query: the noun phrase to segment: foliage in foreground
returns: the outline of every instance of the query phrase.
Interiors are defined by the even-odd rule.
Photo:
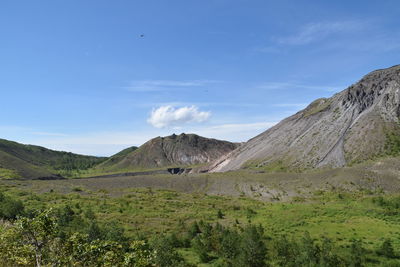
[[[0,194],[0,218],[4,220],[0,225],[0,266],[175,266],[245,266],[396,266],[400,266],[397,235],[393,234],[392,239],[385,238],[371,246],[367,239],[356,237],[340,242],[336,239],[308,234],[296,235],[290,232],[278,233],[271,228],[252,223],[256,212],[247,210],[247,223],[243,220],[226,223],[224,218],[229,214],[227,210],[217,209],[214,216],[218,221],[208,222],[201,220],[190,223],[182,222],[179,230],[170,231],[168,235],[140,231],[138,236],[126,235],[125,231],[130,229],[116,221],[104,220],[98,210],[93,211],[90,207],[78,202],[67,201],[60,205],[48,205],[41,212],[28,206],[28,202],[22,202],[6,194]],[[386,219],[394,220],[400,210],[400,198],[382,196],[371,198],[370,203],[382,208],[381,213]],[[34,203],[39,207],[43,200],[37,198]]]
[[[375,266],[381,264],[381,266],[400,266],[400,261],[398,261],[398,254],[394,251],[391,239],[386,239],[377,250],[367,250],[364,246],[362,241],[358,239],[353,239],[347,247],[342,248],[337,246],[330,238],[312,239],[307,231],[302,238],[298,240],[285,236],[281,236],[277,238],[272,238],[265,235],[264,230],[261,226],[247,225],[243,227],[238,226],[232,227],[224,227],[218,224],[213,225],[201,222],[199,223],[194,223],[188,233],[190,238],[192,238],[192,247],[197,254],[201,262],[205,263],[213,261],[214,266],[250,267],[279,266],[295,267],[300,266],[321,266],[325,267],[350,266]]]
[[[300,240],[289,239],[286,235],[274,239],[265,235],[264,230],[261,226],[252,225],[225,227],[219,224],[212,224],[201,221],[193,223],[182,233],[159,237],[150,241],[140,240],[127,240],[122,238],[118,241],[113,241],[102,238],[92,239],[89,234],[76,232],[60,235],[63,228],[60,224],[55,212],[50,209],[41,212],[32,217],[22,217],[16,220],[3,223],[0,232],[0,265],[5,266],[142,266],[192,266],[183,260],[177,249],[187,248],[192,250],[198,257],[201,263],[209,263],[215,266],[249,267],[280,266],[294,267],[299,266],[365,266],[374,265],[380,262],[375,256],[381,256],[389,266],[399,266],[398,257],[392,246],[391,240],[385,240],[377,251],[367,251],[360,240],[353,240],[346,249],[340,249],[329,239],[313,240],[307,232]]]
[[[56,218],[51,214],[51,210],[47,210],[32,218],[23,217],[11,224],[4,225],[0,235],[0,263],[4,266],[18,265],[27,266],[65,266],[69,265],[76,266],[153,266],[154,257],[154,253],[144,241],[132,241],[127,248],[118,242],[98,239],[90,241],[88,234],[75,233],[64,238],[59,236],[59,226],[56,221]]]

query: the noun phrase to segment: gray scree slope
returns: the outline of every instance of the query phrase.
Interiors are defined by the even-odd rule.
[[[399,135],[400,99],[400,64],[387,69],[373,71],[355,84],[329,98],[318,99],[313,102],[305,109],[285,119],[273,127],[250,140],[229,154],[224,156],[209,166],[209,172],[218,172],[234,170],[248,166],[257,167],[264,167],[280,165],[290,168],[340,167],[352,162],[359,162],[378,155],[384,151],[388,133]]]
[[[116,170],[134,168],[153,168],[169,166],[187,166],[199,164],[209,163],[230,152],[239,146],[237,144],[219,140],[202,137],[194,134],[183,134],[177,135],[173,135],[165,137],[159,137],[152,139],[141,146],[137,149],[120,157],[112,157],[108,160],[98,166],[97,168]]]

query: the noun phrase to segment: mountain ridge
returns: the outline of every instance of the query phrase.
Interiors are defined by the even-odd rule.
[[[214,172],[234,170],[245,167],[254,167],[270,169],[279,168],[283,169],[292,168],[296,169],[330,167],[341,167],[354,162],[359,162],[388,152],[389,135],[394,137],[396,147],[400,130],[399,120],[400,114],[400,64],[386,69],[376,70],[364,76],[361,80],[329,98],[321,98],[314,101],[304,109],[278,123],[266,131],[253,138],[229,154],[224,156],[209,166],[209,171]]]
[[[144,169],[175,166],[189,166],[203,164],[213,161],[236,148],[238,144],[215,139],[202,137],[194,134],[187,134],[183,133],[179,135],[174,134],[166,137],[157,137],[150,140],[136,149],[127,154],[122,157],[118,157],[118,159],[114,156],[97,166],[97,169],[109,170],[128,169]]]
[[[40,146],[22,144],[4,139],[0,139],[0,178],[15,178],[38,179],[57,179],[62,178],[62,174],[66,174],[69,172],[80,169],[87,169],[104,160],[104,158],[98,157],[81,155],[68,152],[51,150]]]

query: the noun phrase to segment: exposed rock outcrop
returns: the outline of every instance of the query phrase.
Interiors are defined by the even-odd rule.
[[[349,163],[362,161],[380,155],[390,149],[387,145],[389,135],[399,136],[400,130],[399,119],[400,113],[400,65],[386,69],[374,71],[364,77],[357,83],[329,98],[324,98],[316,100],[303,110],[285,119],[276,125],[215,162],[208,169],[212,172],[234,170],[248,166],[257,167],[286,169],[291,168],[339,167],[344,166]]]
[[[116,159],[113,157],[98,166],[97,168],[108,170],[133,169],[144,169],[171,166],[184,166],[199,165],[211,162],[237,148],[239,144],[219,140],[206,138],[193,134],[183,134],[177,135],[174,134],[167,137],[159,137],[152,139],[141,146],[136,150]]]

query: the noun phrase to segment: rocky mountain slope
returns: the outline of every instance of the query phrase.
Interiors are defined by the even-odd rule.
[[[106,161],[96,167],[96,169],[101,169],[106,171],[110,171],[144,169],[172,166],[184,166],[197,165],[211,162],[235,149],[239,145],[229,142],[206,138],[193,134],[183,134],[177,135],[173,135],[165,137],[159,137],[152,139],[141,146],[137,149],[133,149],[127,153],[119,153],[113,156]]]
[[[339,167],[373,158],[385,154],[394,155],[400,153],[400,65],[389,68],[374,71],[363,77],[360,81],[330,98],[317,99],[303,110],[285,119],[278,124],[252,139],[229,154],[224,156],[215,162],[209,167],[209,171],[214,172],[234,170],[245,167],[252,167],[270,169],[299,169],[321,167]]]
[[[60,178],[60,173],[64,173],[69,171],[85,169],[89,168],[99,163],[105,159],[96,157],[79,155],[71,153],[55,151],[38,146],[20,144],[18,143],[2,139],[0,139],[0,178],[19,178],[34,179],[38,178],[42,179],[47,178]]]

